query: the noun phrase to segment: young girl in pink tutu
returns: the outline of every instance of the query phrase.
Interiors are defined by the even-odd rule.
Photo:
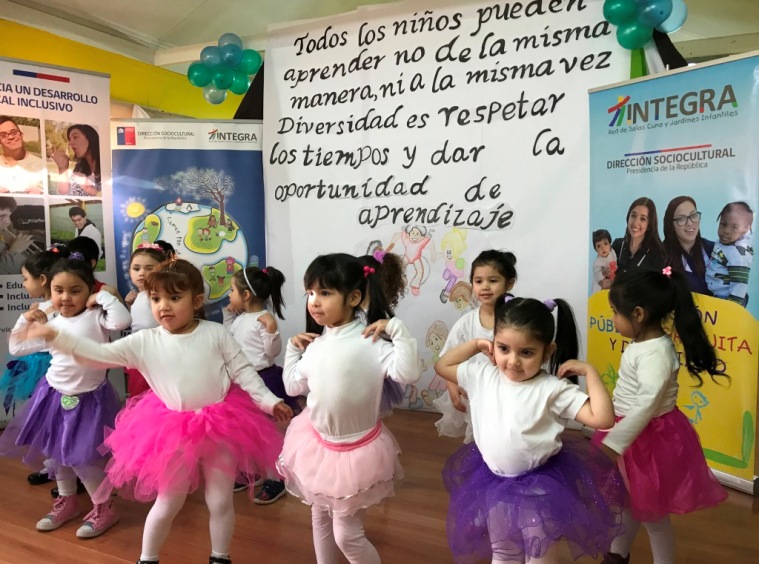
[[[630,493],[631,510],[624,513],[624,533],[615,540],[603,563],[610,564],[628,563],[630,548],[642,522],[648,533],[655,564],[674,564],[674,534],[669,517],[670,513],[681,514],[716,505],[726,500],[727,494],[708,468],[697,434],[686,417],[677,407],[679,359],[672,338],[661,325],[673,313],[675,330],[684,350],[687,372],[701,384],[700,372],[708,372],[714,380],[718,374],[716,354],[704,330],[685,277],[667,267],[661,272],[639,270],[618,274],[611,286],[609,297],[616,331],[631,341],[624,350],[613,396],[617,424],[608,432],[596,432],[594,439],[620,455],[619,465]]]
[[[558,541],[565,538],[575,560],[582,555],[597,557],[608,550],[614,537],[620,532],[619,521],[626,494],[623,481],[610,458],[583,438],[566,439],[560,436],[570,418],[592,427],[606,427],[614,420],[611,400],[596,369],[574,359],[578,352],[577,328],[570,307],[565,301],[516,298],[504,293],[495,304],[494,340],[478,339],[468,341],[446,352],[435,365],[437,374],[458,385],[468,394],[475,442],[463,446],[448,459],[443,471],[444,482],[451,495],[447,523],[448,541],[456,563],[471,563],[490,557],[493,563],[520,562],[548,564],[558,562]],[[587,394],[565,379],[571,374],[586,376]],[[474,359],[482,352],[491,359],[487,364]],[[558,310],[556,323],[551,311]],[[542,367],[548,363],[551,374]]]
[[[400,448],[392,435],[379,420],[379,410],[384,378],[390,378],[409,385],[419,379],[416,341],[399,318],[383,319],[390,314],[375,273],[356,258],[346,254],[318,256],[309,266],[303,279],[307,294],[307,331],[292,338],[287,345],[284,373],[285,387],[289,395],[308,394],[307,409],[290,423],[278,465],[289,491],[311,506],[314,544],[318,564],[337,564],[340,550],[350,563],[375,564],[381,562],[376,549],[365,537],[363,525],[365,509],[394,494],[393,480],[401,478],[402,472],[398,459]],[[355,316],[367,290],[367,281],[370,295],[367,326]],[[389,335],[391,342],[378,338],[382,331]]]
[[[200,272],[185,259],[161,263],[146,279],[145,285],[159,327],[144,330],[112,343],[103,344],[45,326],[37,327],[37,334],[51,340],[51,346],[98,366],[124,366],[136,368],[144,375],[152,391],[131,399],[116,420],[115,430],[104,442],[113,455],[106,468],[107,478],[97,493],[107,499],[112,487],[123,488],[125,493],[141,501],[156,500],[146,519],[140,564],[156,562],[173,520],[183,505],[188,494],[197,488],[202,474],[205,484],[205,498],[210,514],[211,550],[210,563],[227,564],[231,562],[228,552],[234,525],[233,484],[237,476],[266,475],[274,471],[275,460],[281,449],[282,439],[274,424],[260,409],[280,420],[287,420],[293,411],[268,390],[231,335],[222,325],[203,320],[204,284]]]
[[[126,329],[131,321],[128,311],[116,298],[107,292],[94,292],[95,281],[92,269],[80,253],[72,253],[69,258],[57,261],[49,273],[52,305],[56,313],[41,309],[32,310],[19,320],[11,336],[9,347],[11,354],[23,355],[50,349],[52,357],[49,369],[37,385],[31,398],[0,438],[0,454],[21,454],[25,463],[37,466],[43,462],[57,483],[59,495],[50,512],[37,522],[36,528],[41,531],[55,530],[80,515],[77,499],[77,476],[81,479],[95,505],[76,534],[80,539],[98,536],[118,522],[119,518],[108,497],[100,498],[95,494],[104,477],[105,456],[97,450],[104,440],[104,427],[112,427],[120,406],[118,395],[106,377],[105,367],[87,367],[73,357],[70,350],[47,342],[41,336],[63,330],[74,336],[100,343],[108,343],[110,331]]]

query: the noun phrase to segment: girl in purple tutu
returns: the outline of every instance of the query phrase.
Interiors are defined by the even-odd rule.
[[[284,386],[281,367],[275,364],[275,359],[282,349],[282,342],[275,317],[266,308],[269,299],[274,314],[283,320],[282,310],[284,303],[281,291],[286,277],[272,265],[262,269],[252,266],[237,271],[232,278],[230,287],[229,304],[223,311],[223,322],[239,344],[248,360],[261,377],[268,388],[291,408],[295,414],[300,413],[301,407],[297,399],[286,394]],[[273,503],[282,497],[286,492],[283,480],[263,480],[262,488],[254,498],[255,503],[265,505]],[[245,488],[245,484],[236,483],[234,491],[240,491]]]
[[[290,423],[277,466],[290,492],[312,506],[312,525],[317,564],[337,564],[340,551],[350,563],[377,564],[380,559],[375,547],[366,539],[363,524],[365,509],[394,494],[393,480],[403,477],[398,458],[400,447],[378,417],[384,378],[390,378],[407,385],[419,379],[416,341],[399,318],[386,319],[390,314],[374,270],[347,253],[319,256],[309,266],[303,279],[307,294],[307,331],[292,338],[287,345],[284,373],[285,387],[290,395],[308,394],[307,409]],[[367,314],[368,328],[357,316],[357,310],[368,291],[371,298]],[[384,331],[392,341],[378,338]]]
[[[130,399],[116,420],[115,429],[104,442],[113,455],[106,468],[107,476],[97,495],[107,500],[113,487],[122,488],[124,493],[141,501],[155,500],[146,521],[139,564],[158,562],[159,551],[168,535],[172,521],[183,505],[188,494],[198,487],[202,474],[205,484],[205,498],[210,513],[211,555],[208,563],[231,564],[228,552],[234,527],[233,484],[237,476],[266,475],[274,471],[276,457],[281,450],[282,438],[275,425],[261,410],[284,422],[292,415],[291,409],[267,389],[232,336],[222,325],[203,320],[204,284],[201,274],[191,263],[181,259],[162,263],[146,277],[145,284],[158,327],[143,330],[112,343],[101,343],[46,326],[36,327],[36,335],[51,339],[52,347],[66,352],[94,366],[125,366],[139,369],[153,390]]]
[[[86,367],[66,349],[46,342],[44,334],[64,330],[78,338],[87,338],[99,343],[108,343],[110,331],[126,329],[131,322],[129,313],[119,300],[107,292],[94,292],[95,281],[92,269],[80,253],[71,253],[70,258],[57,261],[50,272],[51,301],[55,312],[37,309],[19,321],[11,336],[9,348],[13,354],[28,354],[49,349],[52,356],[50,367],[27,403],[0,438],[0,454],[22,454],[24,462],[35,466],[44,462],[50,474],[57,482],[59,495],[50,512],[37,522],[36,528],[42,532],[57,529],[80,514],[76,497],[78,476],[93,500],[94,507],[77,531],[77,538],[97,537],[118,522],[119,518],[108,497],[100,498],[95,494],[104,477],[105,456],[97,449],[103,443],[105,426],[112,427],[120,406],[119,398],[106,376],[105,367]]]
[[[677,406],[679,360],[672,338],[661,325],[673,314],[675,330],[684,350],[686,370],[701,385],[700,371],[709,373],[714,381],[719,374],[716,354],[703,328],[685,276],[668,267],[661,271],[636,271],[619,274],[611,286],[609,297],[616,331],[631,341],[623,351],[613,399],[617,424],[608,432],[596,432],[594,439],[620,455],[618,462],[630,494],[631,510],[624,513],[624,533],[615,540],[603,563],[624,564],[630,561],[629,550],[642,522],[648,533],[655,564],[674,564],[674,534],[669,517],[670,513],[681,514],[716,505],[726,500],[727,494],[707,466],[697,433]]]
[[[562,439],[561,434],[569,418],[595,428],[608,426],[613,420],[612,402],[597,371],[590,365],[573,359],[578,353],[577,329],[571,308],[565,301],[516,298],[504,293],[495,304],[494,340],[474,339],[447,351],[434,366],[437,373],[467,391],[475,441],[462,447],[446,462],[442,476],[451,496],[447,522],[448,541],[457,563],[467,563],[489,558],[494,562],[558,563],[558,540],[566,539],[574,559],[584,555],[595,557],[609,550],[612,539],[620,532],[619,521],[625,498],[624,483],[610,458],[583,438]],[[572,374],[586,376],[588,394],[564,378]],[[479,362],[474,358],[482,351],[492,362]],[[551,313],[555,308],[558,312],[556,323]],[[549,364],[550,374],[542,367]]]

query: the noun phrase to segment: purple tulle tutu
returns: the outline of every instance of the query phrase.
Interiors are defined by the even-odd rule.
[[[627,498],[624,483],[613,462],[587,440],[569,437],[559,452],[538,468],[512,478],[498,476],[489,469],[475,443],[463,446],[448,459],[443,470],[443,480],[451,495],[447,521],[447,532],[450,548],[457,563],[476,562],[483,559],[519,560],[544,556],[552,544],[563,538],[567,540],[572,556],[576,559],[583,555],[595,557],[609,551],[612,541],[621,531],[620,519]]]
[[[707,466],[697,433],[686,417],[678,408],[666,414],[652,419],[641,433],[619,459],[620,469],[630,492],[632,517],[644,523],[658,521],[671,513],[682,514],[717,505],[727,498],[727,493],[714,476]],[[597,430],[593,437],[593,442],[599,444],[608,433]]]
[[[86,468],[102,468],[104,457],[97,448],[103,443],[105,427],[111,427],[120,408],[120,401],[112,385],[106,380],[95,390],[74,396],[67,396],[53,389],[44,377],[39,383],[30,400],[20,411],[0,437],[0,456],[21,456],[26,464],[39,469],[44,462],[53,478],[60,466],[77,467],[86,473]]]
[[[276,477],[275,463],[282,446],[282,437],[275,425],[253,402],[249,395],[233,384],[225,399],[197,411],[176,411],[169,409],[151,390],[130,400],[116,419],[115,430],[105,439],[104,450],[110,450],[112,457],[106,467],[106,479],[98,491],[98,498],[106,497],[115,486],[126,497],[140,501],[152,501],[159,493],[170,495],[194,491],[200,483],[202,471],[220,470],[238,481],[255,481],[255,475]]]
[[[403,472],[398,459],[401,449],[390,431],[381,423],[364,439],[350,445],[328,444],[321,438],[311,424],[309,417],[309,409],[305,409],[302,414],[292,420],[287,430],[283,450],[277,463],[278,471],[284,476],[287,490],[308,505],[314,504],[324,507],[333,515],[351,515],[359,510],[376,504],[394,494],[394,480],[402,478]]]
[[[291,408],[296,415],[300,413],[302,409],[296,398],[288,395],[286,392],[283,380],[283,368],[275,364],[262,370],[258,371],[258,373],[269,390]]]
[[[403,404],[405,397],[405,387],[390,378],[385,378],[383,382],[383,387],[381,397],[379,413],[383,416],[391,413],[394,408]]]

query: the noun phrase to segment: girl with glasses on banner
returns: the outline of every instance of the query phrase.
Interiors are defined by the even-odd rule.
[[[705,279],[706,268],[715,243],[702,237],[700,230],[701,212],[697,211],[696,201],[691,196],[678,196],[670,201],[664,214],[663,227],[664,239],[663,243],[667,259],[667,265],[671,267],[673,271],[683,273],[692,292],[710,295]]]

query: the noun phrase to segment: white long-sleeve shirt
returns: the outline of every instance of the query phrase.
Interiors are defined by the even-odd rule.
[[[245,313],[236,315],[223,308],[223,324],[232,334],[241,347],[247,358],[256,370],[260,371],[273,365],[276,357],[282,350],[282,343],[279,331],[268,333],[263,323],[258,322],[260,317],[268,312],[264,310],[259,312]]]
[[[358,319],[341,327],[325,328],[324,333],[313,341],[304,352],[288,341],[283,377],[287,393],[292,396],[307,395],[311,423],[325,440],[337,443],[358,441],[377,425],[384,377],[406,384],[414,384],[420,377],[417,353],[417,343],[404,323],[399,318],[392,318],[385,329],[392,342],[380,339],[373,343],[371,338],[365,338],[362,333],[366,326]]]
[[[132,320],[131,328],[133,333],[146,329],[157,327],[158,323],[153,315],[149,297],[147,291],[143,291],[138,293],[130,309]]]
[[[77,359],[73,358],[69,351],[63,350],[42,339],[22,340],[22,335],[26,333],[28,323],[22,315],[12,330],[8,348],[11,354],[21,356],[49,349],[52,356],[51,363],[46,375],[49,385],[63,394],[74,395],[92,391],[101,385],[106,376],[105,367],[86,366]],[[115,297],[104,290],[96,294],[97,303],[102,307],[87,309],[75,317],[64,317],[56,313],[48,314],[48,324],[57,329],[100,343],[108,343],[110,331],[122,330],[130,326],[131,318],[127,308]]]
[[[153,390],[169,409],[180,411],[198,410],[223,400],[227,394],[232,382],[239,384],[262,410],[271,414],[275,405],[282,401],[269,391],[258,374],[246,359],[240,347],[229,332],[221,324],[201,320],[192,332],[185,334],[173,334],[160,327],[144,330],[130,335],[113,343],[103,344],[63,331],[52,341],[52,346],[75,355],[83,362],[90,366],[110,367],[123,366],[139,370]]]

